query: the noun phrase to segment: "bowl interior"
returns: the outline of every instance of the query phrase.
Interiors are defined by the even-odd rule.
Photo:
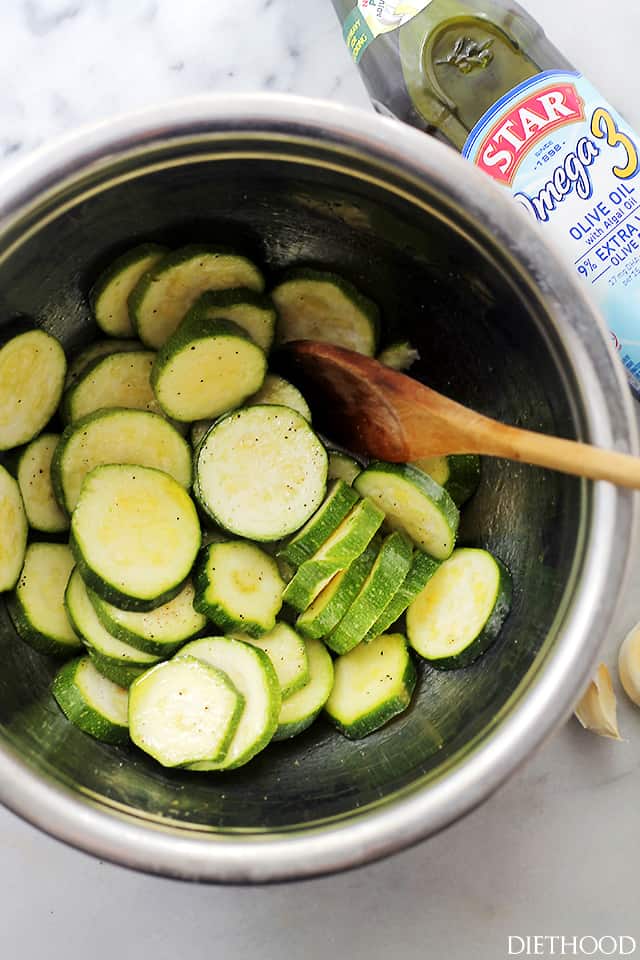
[[[98,271],[127,246],[148,239],[173,245],[202,240],[239,248],[260,263],[270,284],[291,264],[314,264],[341,272],[382,306],[385,342],[407,337],[422,355],[411,373],[463,402],[508,422],[573,438],[581,430],[559,347],[544,325],[544,308],[497,250],[479,246],[462,216],[444,208],[435,193],[419,202],[393,185],[393,177],[367,168],[365,160],[322,158],[322,148],[251,143],[189,148],[153,164],[145,158],[112,163],[109,175],[90,171],[33,205],[0,241],[0,323],[4,326],[22,314],[34,319],[72,350],[97,335],[87,307],[87,294]],[[31,766],[103,804],[174,826],[229,831],[289,830],[311,822],[327,821],[380,802],[412,784],[439,776],[488,733],[552,632],[582,549],[580,540],[585,504],[583,487],[572,479],[522,466],[486,460],[480,491],[465,510],[459,542],[492,549],[513,571],[514,608],[497,645],[477,664],[456,672],[437,672],[421,664],[417,693],[410,709],[380,732],[356,744],[342,738],[322,719],[300,738],[273,746],[243,770],[210,776],[163,770],[139,751],[101,746],[66,722],[48,691],[57,664],[34,653],[16,637],[3,602],[0,609],[0,734]]]

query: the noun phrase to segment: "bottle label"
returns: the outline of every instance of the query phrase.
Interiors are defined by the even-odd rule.
[[[428,6],[433,0],[357,0],[356,5],[345,18],[343,25],[343,36],[355,63],[359,63],[363,53],[372,41],[382,34],[396,30],[412,19]]]
[[[635,389],[640,392],[640,179],[640,139],[588,81],[577,73],[550,70],[522,83],[503,98],[476,124],[465,145],[463,154],[511,193],[530,217],[549,229],[549,238],[562,250],[608,320],[612,339]]]

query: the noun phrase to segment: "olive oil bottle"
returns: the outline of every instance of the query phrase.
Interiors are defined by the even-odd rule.
[[[618,351],[635,393],[640,393],[640,137],[551,43],[538,23],[514,0],[332,0],[343,27],[344,38],[377,110],[411,124],[447,142],[492,177],[542,227],[563,252],[609,322],[614,348]]]

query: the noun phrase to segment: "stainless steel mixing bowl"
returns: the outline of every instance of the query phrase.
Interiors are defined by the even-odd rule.
[[[32,157],[0,185],[0,324],[22,314],[34,318],[72,349],[95,335],[85,296],[98,270],[128,245],[146,238],[178,244],[201,240],[237,246],[263,265],[271,282],[289,264],[319,264],[343,272],[381,305],[387,338],[408,337],[421,351],[414,374],[462,401],[508,422],[629,451],[635,444],[628,393],[602,327],[569,273],[516,208],[484,177],[439,143],[391,121],[318,102],[282,97],[224,98],[182,102],[96,127]],[[460,541],[491,548],[512,568],[515,586],[513,611],[498,643],[479,663],[458,672],[442,673],[421,666],[417,696],[409,712],[363,742],[347,742],[321,721],[301,738],[274,746],[242,770],[211,776],[162,769],[137,750],[106,747],[67,724],[48,692],[55,664],[34,653],[17,638],[1,603],[0,607],[0,799],[18,814],[66,842],[116,862],[171,876],[229,882],[254,882],[311,876],[373,860],[427,836],[477,805],[519,765],[569,712],[588,676],[620,591],[630,546],[632,499],[625,492],[514,464],[486,461],[481,489],[465,513]]]

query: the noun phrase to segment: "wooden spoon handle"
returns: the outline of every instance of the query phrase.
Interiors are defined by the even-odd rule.
[[[605,450],[586,444],[552,437],[503,425],[497,430],[493,424],[492,429],[486,432],[481,445],[486,454],[528,463],[595,480],[606,480],[623,487],[640,489],[640,457]]]

